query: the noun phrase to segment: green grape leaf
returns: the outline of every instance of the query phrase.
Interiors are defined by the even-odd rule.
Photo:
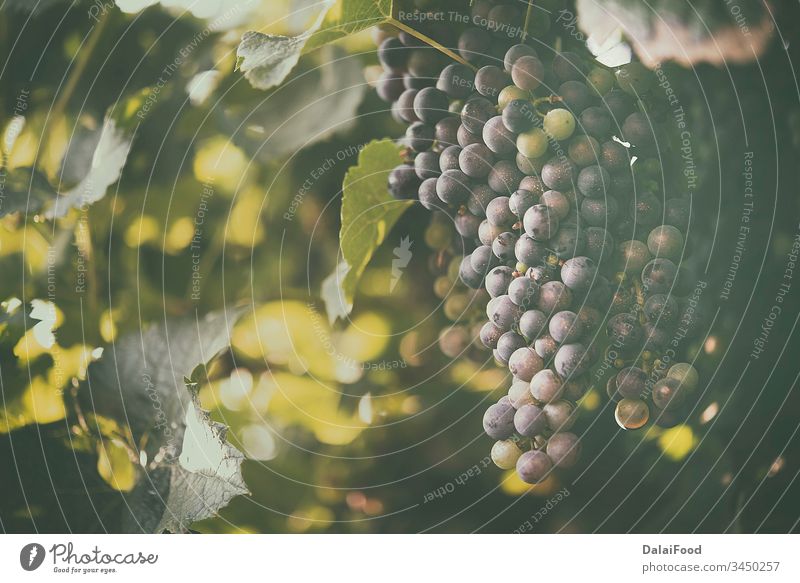
[[[335,0],[322,0],[316,18],[309,28],[297,36],[290,36],[266,34],[255,31],[249,31],[245,32],[237,49],[237,69],[241,70],[247,80],[257,89],[268,89],[280,84],[288,75],[297,63],[307,42],[320,27],[327,13],[335,3]]]
[[[127,334],[110,346],[105,347],[102,357],[88,367],[87,378],[79,392],[79,399],[84,410],[110,418],[129,428],[135,441],[140,442],[144,436],[148,437],[148,453],[155,453],[175,435],[174,426],[181,426],[192,394],[185,387],[185,379],[190,378],[197,367],[208,363],[229,346],[230,331],[238,316],[235,310],[210,313],[204,317],[168,320],[164,323],[150,326],[139,332]]]
[[[50,219],[63,217],[71,208],[75,208],[96,203],[104,197],[108,188],[120,178],[130,150],[135,130],[122,124],[109,114],[105,118],[96,146],[91,155],[91,161],[88,172],[80,182],[74,187],[57,197],[52,205],[44,215]]]
[[[707,62],[718,65],[728,62],[742,63],[754,60],[766,47],[773,33],[773,25],[768,9],[762,0],[741,0],[732,5],[726,2],[676,2],[672,0],[577,0],[576,6],[579,27],[601,44],[620,27],[641,60],[650,67],[662,62],[671,60],[686,66],[701,62]],[[572,19],[572,14],[566,9],[554,17],[555,21]]]
[[[333,277],[337,285],[328,284],[323,291],[326,307],[334,307],[334,311],[341,316],[341,311],[351,311],[358,282],[375,251],[382,244],[390,230],[405,211],[413,205],[413,200],[395,200],[387,190],[388,173],[401,162],[400,147],[391,140],[385,139],[368,143],[360,153],[357,165],[349,169],[343,181],[340,238],[341,255],[344,265],[340,263]],[[343,277],[335,276],[344,273]]]
[[[238,310],[212,313],[204,317],[172,320],[123,337],[113,345],[105,348],[103,357],[89,366],[86,380],[77,394],[83,410],[115,421],[129,430],[143,457],[142,466],[147,469],[130,495],[130,515],[123,518],[125,531],[160,532],[164,530],[183,531],[193,522],[213,515],[236,495],[248,493],[241,474],[242,454],[225,441],[225,426],[213,422],[200,407],[193,389],[199,375],[213,358],[229,347],[231,330],[239,314]]]
[[[4,182],[0,183],[0,217],[13,213],[35,213],[42,209],[46,203],[54,200],[57,196],[56,190],[50,185],[46,177],[35,169],[28,167],[13,169],[6,175]],[[5,173],[4,169],[0,168],[0,180],[2,180]]]
[[[392,0],[339,0],[335,9],[329,12],[328,16],[317,30],[305,44],[304,52],[362,31],[379,24],[386,22],[392,14]]]
[[[128,496],[130,511],[123,518],[123,530],[127,532],[159,533],[164,531],[179,532],[186,531],[192,523],[214,516],[236,496],[249,494],[240,469],[245,456],[226,441],[227,428],[223,425],[212,421],[207,413],[201,409],[195,396],[187,408],[184,420],[184,431],[179,456],[150,470]]]
[[[223,110],[217,108],[216,112],[235,143],[265,162],[282,158],[312,144],[325,139],[335,132],[346,131],[357,119],[357,111],[367,88],[363,81],[362,65],[358,59],[346,58],[345,52],[335,47],[328,47],[333,52],[321,65],[302,72],[264,98],[262,94],[257,95],[258,101],[233,104]]]

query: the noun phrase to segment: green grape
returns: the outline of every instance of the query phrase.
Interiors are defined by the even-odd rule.
[[[604,95],[614,86],[614,77],[612,73],[605,69],[600,67],[595,67],[588,73],[587,78],[588,84],[592,86],[600,95]]]
[[[540,128],[535,128],[527,132],[520,133],[517,137],[516,143],[518,151],[527,158],[540,158],[547,152],[548,146],[548,138],[544,131]]]
[[[500,91],[498,98],[498,110],[502,112],[502,111],[511,101],[521,99],[526,100],[530,98],[530,93],[513,85],[509,85]]]
[[[696,369],[691,364],[685,363],[678,363],[669,368],[667,373],[667,377],[676,379],[689,390],[693,390],[697,387],[699,379],[699,375]]]
[[[437,298],[443,299],[447,296],[450,291],[452,287],[452,281],[447,275],[443,275],[436,278],[434,282],[434,292]]]
[[[576,124],[574,115],[566,109],[558,108],[552,110],[546,114],[543,124],[545,133],[556,140],[566,140],[574,133]]]
[[[450,244],[452,240],[452,228],[449,226],[440,222],[432,222],[425,231],[425,242],[428,247],[432,249],[438,250],[447,248]]]
[[[523,452],[512,439],[498,441],[492,446],[491,453],[491,458],[497,467],[504,470],[509,470],[515,468],[517,461]]]

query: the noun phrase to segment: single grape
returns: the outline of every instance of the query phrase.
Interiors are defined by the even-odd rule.
[[[596,106],[592,106],[585,109],[579,116],[580,126],[586,134],[593,136],[598,139],[605,139],[611,134],[612,128],[612,119],[608,112],[603,108]]]
[[[475,74],[467,67],[458,63],[451,63],[442,70],[437,81],[436,88],[445,93],[452,99],[464,99],[468,97],[474,89],[475,83]]]
[[[639,112],[635,112],[626,117],[622,127],[622,134],[625,140],[637,147],[646,150],[652,149],[656,144],[655,138],[650,120],[646,115]]]
[[[685,388],[690,391],[696,389],[699,381],[699,375],[695,367],[687,363],[677,363],[668,369],[667,377],[675,379]]]
[[[440,176],[439,159],[439,154],[429,151],[419,153],[415,158],[414,163],[415,171],[418,177],[423,181],[429,178],[434,178]]]
[[[485,123],[497,115],[496,109],[493,103],[486,98],[477,96],[471,98],[466,101],[461,111],[461,122],[466,130],[479,136],[482,133]]]
[[[423,181],[418,188],[418,198],[425,209],[433,211],[441,209],[443,205],[436,192],[436,178],[430,178]]]
[[[543,204],[537,204],[527,210],[523,218],[523,224],[525,233],[534,239],[540,241],[548,240],[558,230],[559,222],[556,214]]]
[[[486,215],[487,219],[492,225],[499,226],[511,226],[516,221],[516,217],[509,207],[509,197],[505,196],[498,196],[488,203],[486,210]]]
[[[610,172],[617,172],[630,169],[630,156],[627,148],[618,142],[611,140],[602,143],[600,147],[600,159],[599,163]]]
[[[534,401],[529,389],[529,383],[521,380],[514,380],[508,392],[508,397],[510,402],[515,409],[518,409],[527,404],[534,404]]]
[[[477,71],[475,75],[475,88],[479,94],[494,102],[496,102],[501,91],[509,84],[510,80],[506,72],[499,68],[493,65],[486,65]]]
[[[556,371],[563,379],[568,379],[574,376],[580,376],[586,373],[592,365],[592,356],[591,351],[582,344],[576,343],[572,344],[565,344],[561,346],[555,356],[554,365]]]
[[[670,225],[662,225],[652,230],[648,236],[647,242],[648,248],[651,254],[656,257],[663,257],[672,260],[678,260],[681,256],[683,250],[684,240],[683,236],[677,228]]]
[[[668,325],[676,323],[680,314],[680,309],[677,302],[673,297],[666,294],[654,294],[647,298],[643,307],[644,313],[650,322],[667,324]]]
[[[577,314],[567,310],[556,313],[549,322],[549,332],[552,338],[557,342],[562,344],[567,343],[575,343],[580,339],[584,331],[581,323],[578,319]]]
[[[380,63],[385,69],[390,69],[397,70],[405,68],[408,60],[409,52],[407,48],[403,46],[399,39],[395,37],[387,37],[380,45],[377,50],[377,56]]]
[[[376,84],[376,91],[378,95],[383,101],[391,103],[397,101],[406,89],[401,75],[392,70],[388,70],[383,72],[379,77]]]
[[[530,94],[512,84],[502,89],[497,99],[498,105],[497,104],[498,110],[502,112],[508,105],[511,102],[515,100],[524,100],[528,101],[530,98]]]
[[[615,419],[620,427],[624,429],[638,429],[644,426],[649,419],[650,414],[649,409],[646,403],[640,399],[627,399],[623,398],[617,404],[615,412]]]
[[[542,157],[547,152],[549,144],[547,135],[543,129],[539,128],[533,128],[518,134],[516,141],[516,145],[518,152],[527,158],[533,159]]]
[[[533,450],[524,452],[517,461],[516,468],[517,473],[524,482],[531,484],[535,484],[544,480],[549,474],[553,466],[551,459],[544,452],[537,450]]]
[[[478,237],[482,244],[491,246],[496,238],[502,233],[505,232],[505,227],[492,225],[488,220],[483,220],[479,226]]]
[[[639,367],[629,367],[619,371],[615,378],[615,386],[617,391],[623,398],[634,399],[642,398],[646,388],[647,378],[647,373]]]
[[[588,257],[580,256],[569,259],[565,262],[561,269],[561,278],[563,283],[571,290],[575,291],[588,289],[594,282],[597,276],[597,267],[594,261]]]
[[[548,245],[553,251],[559,259],[566,260],[579,255],[583,253],[587,244],[587,234],[583,229],[579,229],[576,224],[568,223],[560,226],[559,230],[554,237],[549,240]]]
[[[491,405],[486,411],[483,418],[483,424],[484,430],[489,437],[499,440],[508,438],[513,434],[514,428],[514,416],[516,411],[511,405],[507,397],[505,400],[501,399],[498,403]]]
[[[544,403],[548,403],[559,400],[563,392],[563,386],[562,379],[558,377],[552,369],[543,369],[536,374],[532,379],[530,385],[531,393],[535,400]]]
[[[585,230],[586,236],[586,255],[599,264],[607,261],[611,258],[614,251],[615,245],[614,239],[608,231],[601,227],[590,227]]]
[[[500,160],[494,164],[487,178],[488,185],[495,192],[508,196],[518,189],[522,176],[515,164],[507,160]]]
[[[533,437],[543,432],[546,428],[546,419],[541,408],[533,404],[527,404],[520,407],[516,412],[514,419],[514,425],[517,433],[525,437]]]
[[[509,470],[515,468],[517,461],[523,452],[513,440],[508,439],[496,441],[491,450],[491,458],[494,464],[499,468],[503,470]]]
[[[532,309],[524,312],[520,318],[519,323],[519,329],[521,333],[528,341],[532,341],[539,337],[546,328],[547,324],[547,316],[542,312],[536,309]]]
[[[521,313],[520,308],[513,303],[507,295],[503,295],[495,298],[489,318],[496,326],[505,332],[510,330],[517,325]]]
[[[586,198],[582,201],[580,209],[580,216],[589,226],[603,227],[606,225],[614,223],[619,214],[619,205],[616,199],[610,196],[602,198]]]
[[[458,127],[457,133],[457,142],[460,147],[466,147],[472,144],[482,143],[482,138],[480,134],[475,134],[467,130],[463,124]]]
[[[389,174],[388,179],[388,188],[393,197],[397,199],[412,199],[417,197],[418,191],[421,184],[421,180],[417,175],[414,166],[409,164],[401,164],[393,169]]]
[[[604,95],[611,90],[614,84],[614,77],[612,73],[607,70],[600,67],[593,67],[587,75],[587,81],[600,96]]]
[[[584,376],[567,380],[564,384],[564,390],[563,397],[573,402],[577,402],[585,395],[589,388],[589,383]]]
[[[654,384],[652,392],[652,399],[654,404],[660,409],[674,409],[681,406],[685,400],[687,395],[686,390],[677,379],[669,377],[660,380]]]
[[[462,282],[468,287],[474,289],[480,288],[483,282],[483,276],[477,272],[472,268],[470,255],[467,255],[461,259],[459,270],[459,276]]]
[[[441,172],[444,172],[448,170],[459,170],[459,159],[462,148],[456,145],[446,147],[440,154],[439,163]]]
[[[510,267],[502,265],[492,269],[486,276],[485,281],[486,290],[492,298],[507,294],[510,283],[514,280],[513,271]]]
[[[508,291],[509,298],[518,306],[526,310],[535,305],[538,294],[538,285],[530,278],[523,276],[517,278],[510,283]]]
[[[470,193],[470,183],[469,179],[464,173],[459,170],[446,170],[438,177],[436,186],[437,194],[442,201],[448,204],[458,205],[466,201]]]
[[[578,135],[571,140],[568,149],[568,155],[579,167],[584,167],[597,164],[598,160],[601,155],[601,147],[597,139],[591,136],[583,135]]]
[[[673,336],[671,330],[664,324],[657,325],[647,321],[643,326],[644,338],[643,350],[660,353],[665,349]]]
[[[459,155],[459,166],[462,172],[472,178],[478,179],[487,177],[494,162],[494,155],[484,144],[472,144],[462,149]]]
[[[504,44],[521,40],[523,33],[519,23],[524,20],[525,15],[518,7],[510,4],[500,4],[495,6],[490,10],[487,18],[486,25],[489,31],[494,33],[497,38]]]
[[[503,122],[508,130],[516,133],[528,131],[533,127],[537,119],[537,115],[533,104],[527,99],[517,99],[510,102],[502,111],[502,116]]]
[[[447,96],[444,92],[432,87],[427,87],[420,90],[414,98],[414,111],[417,117],[423,122],[429,124],[435,124],[449,114],[449,101]]]
[[[484,245],[478,247],[472,252],[470,261],[473,268],[476,272],[484,275],[499,264],[499,260],[494,255],[490,246]]]
[[[496,237],[492,244],[492,251],[499,260],[503,262],[509,262],[515,260],[515,247],[518,237],[515,233],[509,232],[504,232]]]
[[[668,259],[661,258],[657,258],[650,261],[642,270],[642,282],[647,293],[665,293],[670,291],[674,284],[677,273],[677,268],[673,262]]]
[[[547,454],[551,459],[555,467],[564,468],[569,468],[574,466],[577,462],[580,456],[581,450],[581,443],[579,439],[575,434],[567,432],[554,434],[548,441],[546,449]]]
[[[543,128],[546,134],[552,138],[559,141],[568,139],[574,133],[576,123],[575,118],[569,110],[561,108],[556,108],[547,113],[543,121]]]
[[[543,369],[544,363],[539,355],[532,349],[527,347],[523,347],[516,350],[509,359],[508,364],[509,369],[514,376],[524,381],[529,382],[533,377],[537,373]]]
[[[613,88],[603,96],[603,101],[605,106],[611,113],[614,123],[614,127],[620,125],[627,116],[635,110],[635,103],[631,97],[617,88]]]
[[[489,202],[494,199],[497,195],[487,184],[478,184],[473,187],[467,202],[467,209],[473,214],[481,218],[485,218],[486,214],[486,208]]]
[[[479,335],[481,341],[484,346],[491,349],[496,348],[498,342],[503,333],[500,329],[491,322],[485,322],[481,328]]]
[[[521,218],[524,216],[525,211],[537,203],[537,198],[535,194],[530,191],[522,189],[517,189],[509,198],[509,207],[516,217]]]
[[[610,186],[610,174],[606,169],[598,165],[591,165],[582,169],[578,175],[577,184],[578,188],[583,195],[594,198],[600,197],[604,197]]]
[[[569,401],[563,400],[558,400],[546,404],[543,408],[548,427],[552,432],[560,432],[569,431],[573,426],[577,417],[577,410]]]
[[[646,245],[640,241],[636,240],[631,240],[620,243],[617,249],[617,264],[618,268],[627,273],[633,274],[641,272],[644,267],[650,259],[649,251]]]
[[[482,131],[482,135],[484,142],[492,152],[501,156],[510,154],[516,150],[516,134],[508,129],[504,124],[502,116],[496,116],[485,122]]]
[[[457,133],[460,126],[460,119],[455,116],[449,116],[442,119],[436,123],[434,133],[436,142],[434,146],[435,151],[440,151],[448,147],[453,146],[458,144],[458,137]]]
[[[522,56],[515,61],[512,67],[511,72],[512,80],[516,86],[525,91],[533,91],[538,88],[541,83],[544,79],[544,66],[537,56]]]
[[[535,340],[534,344],[534,348],[537,354],[542,358],[544,362],[549,363],[553,360],[558,350],[559,344],[548,334],[544,334]]]
[[[550,314],[568,309],[572,301],[572,295],[568,287],[559,281],[550,281],[541,286],[539,292],[538,308],[546,314]]]
[[[562,99],[562,103],[570,110],[575,113],[579,113],[587,107],[591,105],[594,99],[593,92],[585,83],[575,80],[563,82],[558,89],[558,94]]]
[[[542,169],[541,176],[543,182],[549,189],[561,191],[562,192],[573,189],[577,171],[576,165],[568,157],[556,157],[548,161]]]

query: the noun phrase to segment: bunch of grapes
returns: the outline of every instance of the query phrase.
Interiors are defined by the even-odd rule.
[[[495,441],[491,454],[496,466],[515,470],[525,482],[539,483],[555,468],[569,468],[577,462],[582,444],[572,431],[580,399],[601,378],[616,405],[615,420],[625,429],[641,428],[652,418],[661,425],[675,424],[699,377],[688,363],[674,363],[684,340],[699,331],[700,323],[690,275],[679,267],[686,252],[685,234],[690,218],[690,199],[682,194],[667,196],[662,166],[664,151],[645,105],[658,102],[654,73],[635,61],[613,71],[571,51],[559,52],[521,32],[519,6],[483,1],[474,4],[472,26],[462,31],[452,46],[464,62],[449,62],[406,33],[384,39],[377,53],[384,70],[377,93],[390,103],[394,118],[409,125],[402,141],[407,161],[391,171],[387,184],[394,198],[418,200],[436,216],[425,237],[440,257],[448,257],[434,286],[441,298],[458,289],[444,304],[452,320],[466,314],[472,325],[458,324],[444,331],[439,345],[452,358],[468,349],[476,337],[513,376],[508,394],[487,409],[483,422],[485,432]],[[484,323],[475,324],[475,305],[485,306]],[[456,234],[444,236],[443,218],[452,221]]]

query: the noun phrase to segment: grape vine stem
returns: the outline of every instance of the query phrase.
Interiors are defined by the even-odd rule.
[[[477,71],[477,68],[452,50],[445,47],[432,38],[422,33],[392,17],[388,17],[387,23],[411,35],[443,53],[458,62],[468,67],[473,71]]]

